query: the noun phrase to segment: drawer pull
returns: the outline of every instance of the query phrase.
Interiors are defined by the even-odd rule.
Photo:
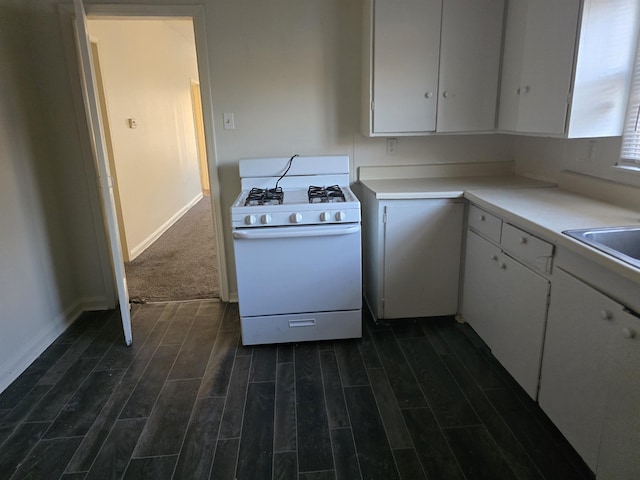
[[[506,270],[507,267],[506,263],[502,262],[501,262],[499,266],[500,269],[505,270]]]
[[[483,214],[479,215],[479,220],[481,221],[485,221],[486,219],[485,215],[481,215]]]
[[[519,239],[519,243],[522,244],[526,244],[527,242],[527,238],[525,237],[520,237]]]
[[[493,261],[497,261],[498,259],[498,255],[496,254],[492,254],[491,256],[491,260]]]
[[[304,320],[289,320],[289,326],[290,328],[301,327],[311,327],[315,326],[316,320],[314,319],[306,319]]]

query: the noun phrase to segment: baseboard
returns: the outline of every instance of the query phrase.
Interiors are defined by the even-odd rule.
[[[129,261],[133,260],[142,253],[150,246],[161,236],[197,203],[203,198],[203,193],[199,192],[197,196],[186,205],[179,210],[155,231],[145,239],[129,251]]]
[[[95,297],[85,297],[79,300],[81,311],[100,311],[115,308],[114,301],[109,302],[107,298],[103,296],[97,296]]]
[[[74,302],[53,320],[53,324],[49,330],[23,346],[3,368],[0,374],[0,392],[4,391],[7,387],[35,361],[56,339],[61,334],[74,322],[78,319],[84,309],[84,303],[80,298]]]

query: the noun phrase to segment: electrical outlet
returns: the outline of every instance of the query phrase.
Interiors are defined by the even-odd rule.
[[[387,154],[392,154],[396,151],[397,147],[398,140],[395,138],[388,138],[386,142],[386,148]]]

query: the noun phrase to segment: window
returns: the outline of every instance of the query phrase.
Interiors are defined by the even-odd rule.
[[[623,140],[622,144],[621,157],[618,163],[619,166],[628,167],[640,168],[640,42],[636,52],[635,61],[627,110],[627,116],[625,122],[623,133]]]

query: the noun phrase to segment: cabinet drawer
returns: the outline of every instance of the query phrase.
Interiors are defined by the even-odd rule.
[[[469,211],[468,223],[471,228],[496,244],[500,242],[501,231],[502,223],[501,219],[471,204]]]
[[[551,260],[553,253],[553,245],[511,225],[505,223],[502,227],[501,241],[501,245],[503,249],[524,262],[532,268],[546,273],[550,273],[551,265]]]

